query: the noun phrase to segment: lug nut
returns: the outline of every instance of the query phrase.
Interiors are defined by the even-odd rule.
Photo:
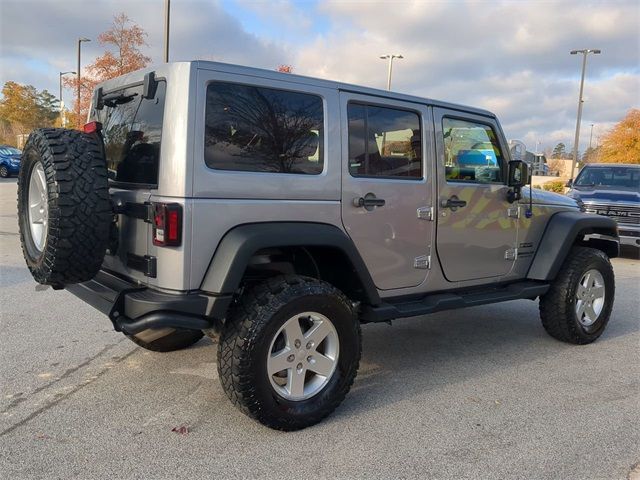
[[[306,345],[306,349],[312,349],[314,346],[315,345],[313,341],[309,341]]]
[[[292,354],[291,354],[287,357],[287,361],[289,362],[293,362],[295,358],[296,357]]]
[[[301,344],[301,341],[298,339],[296,339],[294,343],[295,348],[300,348]]]
[[[315,363],[315,361],[313,357],[312,356],[308,356],[307,358],[307,362],[310,363]]]
[[[304,364],[300,363],[297,365],[297,369],[298,373],[301,373],[303,369],[303,365]]]

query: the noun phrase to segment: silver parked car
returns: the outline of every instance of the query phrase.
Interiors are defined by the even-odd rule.
[[[25,259],[36,281],[69,291],[107,315],[116,329],[147,349],[164,352],[190,346],[207,333],[219,339],[217,364],[222,385],[229,398],[245,413],[272,428],[296,430],[319,422],[341,403],[357,375],[361,349],[360,324],[517,299],[540,299],[541,324],[555,339],[582,345],[598,339],[608,322],[614,299],[614,277],[609,258],[618,255],[617,227],[613,219],[581,212],[575,199],[525,188],[529,177],[526,163],[512,159],[498,120],[489,111],[417,97],[300,76],[218,63],[196,61],[168,64],[133,73],[98,85],[85,132],[60,129],[34,130],[27,143],[19,183],[19,223]]]

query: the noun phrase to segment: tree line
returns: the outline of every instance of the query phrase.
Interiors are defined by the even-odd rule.
[[[146,67],[152,60],[142,52],[142,48],[147,46],[146,40],[147,34],[140,26],[131,21],[127,14],[121,13],[114,16],[112,24],[109,29],[98,36],[98,43],[105,48],[104,53],[82,71],[80,86],[80,99],[76,92],[72,108],[66,114],[68,125],[81,128],[88,114],[93,90],[98,83]],[[58,127],[62,125],[59,99],[46,90],[38,91],[33,85],[23,85],[10,81],[3,86],[0,102],[0,144],[16,145],[18,136],[27,134],[35,128]],[[66,88],[70,88],[77,92],[78,80],[76,76],[62,80]]]
[[[617,163],[636,164],[640,163],[640,109],[630,109],[624,118],[605,134],[600,144],[595,147],[589,147],[577,158],[582,164],[591,163]],[[552,150],[548,163],[552,171],[559,160],[569,160],[573,158],[572,152],[564,143],[560,142]]]

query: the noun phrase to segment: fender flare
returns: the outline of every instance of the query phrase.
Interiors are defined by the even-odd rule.
[[[555,213],[548,222],[532,263],[527,274],[527,278],[535,280],[554,280],[572,246],[578,241],[583,241],[585,235],[596,234],[606,236],[597,243],[586,241],[584,245],[602,249],[603,242],[607,245],[606,253],[611,257],[617,256],[619,239],[618,235],[617,224],[613,219],[604,216],[573,211]]]
[[[261,249],[279,247],[302,247],[307,246],[332,247],[342,252],[349,260],[360,281],[367,303],[377,306],[382,302],[367,268],[351,239],[341,230],[333,225],[317,223],[293,222],[267,222],[237,226],[226,233],[217,247],[200,288],[203,291],[219,295],[234,294],[240,285],[244,273],[252,256]]]

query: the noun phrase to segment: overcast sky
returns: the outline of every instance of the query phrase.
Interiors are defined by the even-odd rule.
[[[401,53],[405,58],[395,62],[392,90],[486,108],[499,115],[508,138],[523,140],[532,151],[540,140],[542,149],[552,147],[558,142],[573,145],[581,58],[569,55],[571,49],[600,48],[603,54],[588,57],[581,149],[588,145],[590,125],[594,123],[594,141],[632,108],[640,108],[640,1],[580,1],[330,1],[172,0],[171,60],[209,59],[272,69],[283,63],[293,65],[295,73],[377,87],[386,88],[386,63],[378,58],[383,53]],[[0,0],[0,82],[19,81],[58,94],[58,71],[76,69],[76,37],[85,36],[95,40],[83,46],[83,63],[89,63],[103,51],[95,38],[110,25],[113,15],[123,11],[149,33],[147,54],[156,62],[162,61],[163,0]]]

